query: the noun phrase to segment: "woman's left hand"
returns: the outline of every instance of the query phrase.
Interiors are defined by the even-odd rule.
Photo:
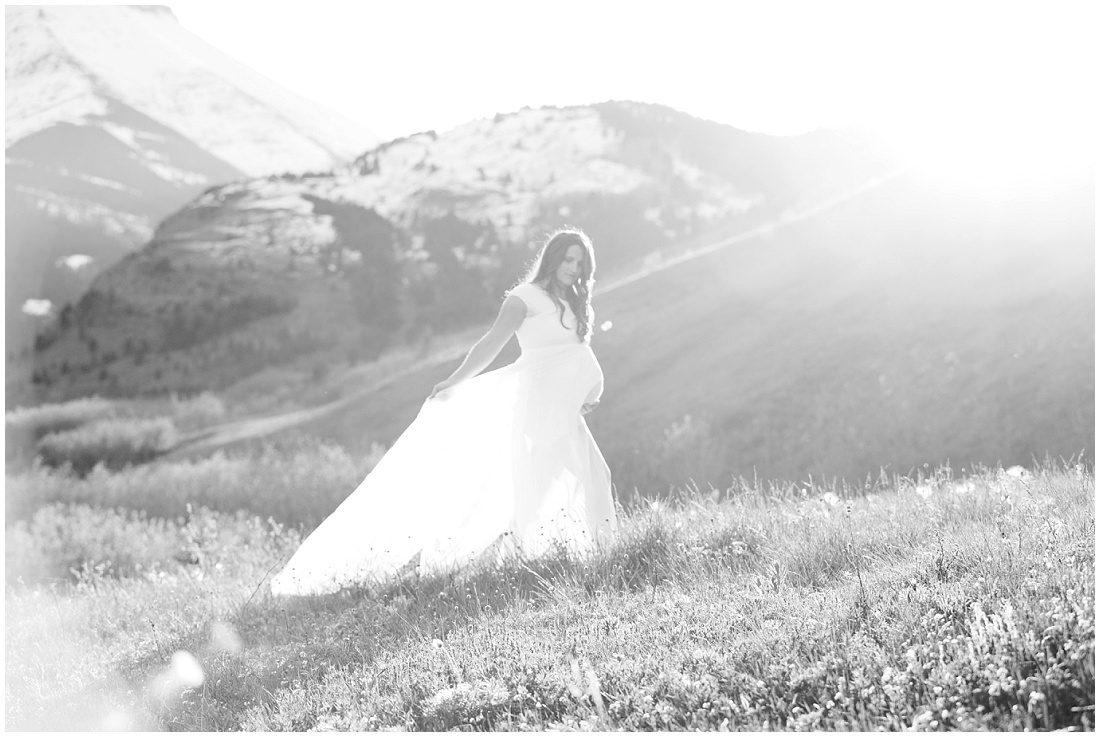
[[[596,408],[599,404],[599,400],[597,400],[592,402],[583,404],[581,410],[581,414],[585,415],[589,413]]]

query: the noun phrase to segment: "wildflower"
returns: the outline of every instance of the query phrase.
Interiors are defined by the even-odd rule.
[[[838,495],[833,492],[827,492],[822,495],[822,500],[830,506],[836,506],[839,501]]]
[[[932,487],[926,484],[922,484],[917,486],[914,490],[919,496],[927,500],[931,495],[933,491]]]
[[[432,640],[432,644],[433,648],[438,649],[442,648],[444,645],[443,641],[437,638]]]

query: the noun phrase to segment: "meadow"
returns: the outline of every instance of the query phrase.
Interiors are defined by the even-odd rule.
[[[82,477],[39,465],[9,472],[6,548],[6,727],[10,729],[339,730],[839,729],[1091,729],[1094,725],[1094,476],[1089,464],[1074,461],[960,473],[946,467],[919,469],[909,476],[883,474],[860,484],[737,480],[728,487],[699,489],[687,484],[657,498],[621,495],[622,532],[611,546],[587,555],[487,562],[448,575],[400,580],[323,597],[273,599],[265,584],[310,528],[355,485],[371,463],[323,441],[302,439],[280,445],[256,444],[202,459],[166,460],[114,471],[101,467]]]
[[[827,212],[596,295],[594,348],[604,368],[608,392],[588,421],[613,471],[622,525],[614,544],[581,557],[562,551],[542,559],[489,561],[443,576],[404,578],[324,597],[273,599],[266,584],[311,530],[346,497],[415,414],[459,340],[402,349],[368,365],[328,366],[321,372],[271,367],[217,395],[47,404],[8,413],[5,494],[6,727],[10,729],[359,730],[1093,729],[1095,683],[1094,348],[1092,224],[1079,187],[1033,200],[968,198],[901,176]],[[214,450],[183,442],[264,413],[310,408],[338,397],[349,401],[288,429]]]

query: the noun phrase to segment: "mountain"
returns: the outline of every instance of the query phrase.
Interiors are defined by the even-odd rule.
[[[948,461],[956,471],[977,465],[1029,465],[1046,457],[1095,459],[1095,248],[1093,172],[1085,160],[1079,171],[1048,179],[1030,178],[1017,187],[959,185],[921,167],[890,177],[804,217],[781,217],[721,246],[652,266],[633,279],[598,279],[593,303],[597,327],[591,343],[605,373],[606,393],[587,421],[609,464],[621,500],[627,501],[635,488],[650,496],[693,479],[700,488],[728,488],[733,478],[832,480],[837,475],[857,484],[869,475],[929,473]],[[356,394],[338,408],[292,430],[333,440],[358,453],[368,453],[372,442],[390,445],[416,415],[431,387],[455,369],[461,354],[407,374],[379,389]]]
[[[470,122],[443,134],[430,131],[388,142],[327,173],[270,175],[211,188],[162,222],[147,245],[99,276],[84,299],[40,339],[34,379],[46,399],[94,393],[130,394],[222,388],[263,368],[304,358],[320,363],[373,356],[392,344],[414,342],[484,320],[522,271],[541,235],[565,222],[585,228],[599,245],[599,273],[612,274],[644,259],[658,259],[699,238],[739,230],[834,196],[892,168],[863,137],[832,130],[788,138],[748,133],[656,105],[610,101],[590,106],[530,109]]]
[[[6,6],[6,296],[9,370],[27,345],[49,299],[55,310],[79,297],[98,273],[150,239],[159,220],[213,185],[274,172],[327,170],[377,144],[377,137],[335,113],[277,86],[180,27],[169,9],[158,6]]]

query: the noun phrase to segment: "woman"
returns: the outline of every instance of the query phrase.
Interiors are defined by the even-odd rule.
[[[588,344],[593,322],[590,300],[595,265],[592,244],[582,231],[562,228],[549,237],[527,279],[509,292],[491,329],[472,348],[452,376],[436,385],[417,417],[361,484],[305,541],[271,586],[275,595],[327,593],[349,585],[377,581],[400,570],[418,556],[419,572],[449,571],[485,554],[538,556],[560,544],[577,553],[609,537],[617,527],[608,468],[581,415],[597,406],[603,387],[602,372]],[[516,362],[497,370],[480,375],[515,333],[523,353]]]

